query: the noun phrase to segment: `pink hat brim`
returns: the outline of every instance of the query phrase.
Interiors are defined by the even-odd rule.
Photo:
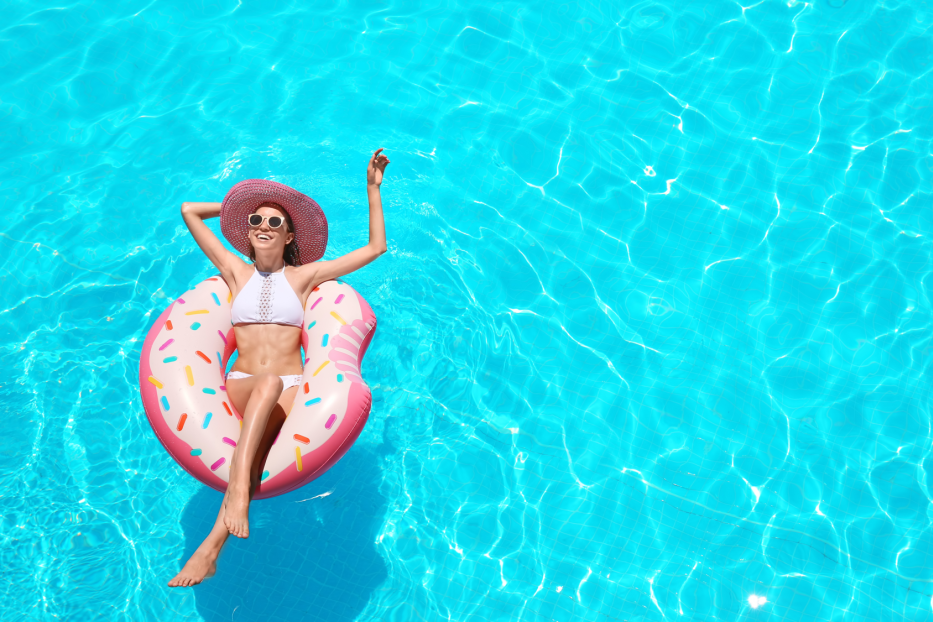
[[[271,180],[249,179],[235,184],[223,199],[220,216],[221,231],[225,238],[241,253],[248,256],[250,247],[247,217],[256,211],[263,202],[274,202],[282,206],[288,213],[294,226],[295,240],[299,249],[301,265],[319,260],[324,255],[328,238],[328,227],[325,215],[319,205],[311,198],[286,185]]]

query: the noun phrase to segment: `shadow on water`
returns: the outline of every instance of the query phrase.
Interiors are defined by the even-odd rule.
[[[293,619],[339,621],[354,619],[366,605],[370,594],[386,577],[386,568],[373,543],[385,508],[385,501],[379,492],[381,447],[376,450],[354,447],[327,473],[297,491],[279,497],[254,502],[250,509],[251,536],[245,541],[230,537],[221,555],[215,577],[194,588],[198,611],[207,622],[242,622]],[[187,504],[181,522],[186,535],[185,562],[211,529],[222,497],[220,493],[205,487]]]

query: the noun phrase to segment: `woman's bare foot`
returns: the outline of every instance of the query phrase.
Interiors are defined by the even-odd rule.
[[[249,532],[248,511],[250,500],[250,494],[249,485],[240,485],[230,482],[224,500],[224,523],[230,534],[240,538],[248,538]]]
[[[216,571],[216,561],[219,554],[219,550],[204,550],[198,548],[182,569],[168,584],[169,587],[187,587],[199,584],[205,579],[213,576]]]

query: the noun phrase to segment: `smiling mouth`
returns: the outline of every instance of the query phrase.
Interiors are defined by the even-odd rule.
[[[258,236],[257,234],[257,239],[266,241],[271,240],[271,237],[264,234],[259,234]]]

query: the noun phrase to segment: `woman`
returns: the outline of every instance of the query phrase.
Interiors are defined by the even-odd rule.
[[[231,312],[239,356],[225,383],[227,394],[242,417],[242,429],[231,461],[228,487],[212,531],[168,586],[183,587],[197,584],[214,574],[218,555],[229,534],[245,539],[249,536],[248,505],[259,481],[260,467],[295,398],[302,372],[300,345],[304,309],[310,292],[319,284],[362,268],[387,250],[380,191],[384,171],[389,161],[379,148],[372,156],[367,167],[367,187],[370,215],[369,244],[332,261],[318,261],[326,246],[327,228],[323,213],[313,200],[284,185],[266,181],[241,182],[230,191],[223,203],[182,203],[182,215],[197,244],[219,271],[233,293]],[[220,215],[223,234],[235,247],[255,261],[252,266],[228,251],[203,220]]]

